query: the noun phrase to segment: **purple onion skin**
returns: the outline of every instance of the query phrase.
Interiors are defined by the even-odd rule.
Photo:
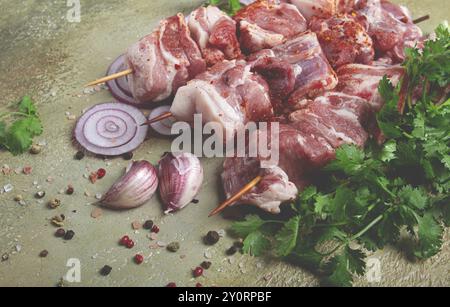
[[[158,179],[158,171],[152,164],[146,161],[139,161],[137,162],[133,162],[127,171],[125,175],[116,182],[104,196],[101,202],[105,207],[116,210],[123,210],[136,208],[144,204],[151,199],[157,189],[159,180]]]
[[[192,201],[197,195],[201,187],[203,180],[203,169],[199,160],[197,157],[189,153],[167,153],[159,163],[160,196],[165,206],[166,213],[174,212],[182,209],[191,203]]]

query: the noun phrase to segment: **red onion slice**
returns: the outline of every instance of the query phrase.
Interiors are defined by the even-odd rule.
[[[175,118],[168,118],[161,121],[154,123],[150,125],[156,132],[162,135],[168,136],[172,135],[171,131],[172,125],[176,122]],[[149,116],[149,120],[153,119],[160,115],[165,113],[170,112],[170,106],[160,106],[162,107],[155,108],[151,113]]]
[[[128,81],[128,75],[114,80],[108,81],[107,85],[110,91],[114,98],[121,102],[133,105],[139,104],[139,102],[134,99],[131,92]],[[112,63],[107,72],[107,75],[111,75],[128,69],[128,65],[125,62],[125,55],[121,55]]]
[[[148,130],[147,126],[141,126],[146,120],[146,118],[139,109],[132,106],[120,103],[103,103],[95,106],[86,111],[78,121],[75,130],[75,137],[81,146],[90,152],[101,155],[110,156],[118,156],[133,151],[142,144],[146,137]]]

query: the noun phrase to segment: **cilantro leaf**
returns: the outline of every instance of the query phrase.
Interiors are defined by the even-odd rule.
[[[351,287],[352,285],[353,278],[352,274],[348,271],[348,260],[345,254],[341,254],[336,256],[335,256],[325,265],[324,270],[326,273],[326,277],[323,278],[322,283],[324,286],[341,287]]]
[[[414,188],[409,185],[404,187],[398,192],[398,196],[400,200],[403,204],[413,208],[421,210],[425,209],[428,203],[428,198],[426,194],[422,191],[420,189]]]
[[[418,232],[419,242],[414,251],[414,255],[420,259],[424,259],[429,258],[437,254],[440,250],[442,246],[443,230],[442,226],[435,220],[434,216],[430,213],[426,213],[424,216],[419,218],[419,227]]]
[[[228,1],[222,0],[208,0],[206,4],[217,6],[222,10],[229,14],[229,15],[234,16],[242,7],[240,0],[226,0]]]
[[[32,100],[29,96],[24,96],[22,100],[20,101],[19,106],[18,108],[19,112],[27,114],[31,116],[35,116],[37,114],[37,110]]]
[[[276,241],[276,249],[277,255],[281,256],[285,256],[289,255],[296,246],[299,228],[300,220],[300,216],[295,216],[285,223],[282,229],[277,233],[275,237]]]
[[[353,175],[360,171],[365,157],[364,152],[355,146],[353,145],[344,145],[336,150],[336,159],[330,163],[325,167],[325,170],[330,171],[339,171],[343,172],[348,175]]]
[[[9,150],[13,155],[17,155],[23,153],[30,148],[34,137],[42,134],[43,130],[42,124],[37,115],[37,110],[33,102],[29,96],[25,96],[19,104],[18,107],[18,112],[4,113],[3,116],[8,117],[23,117],[12,122],[12,124],[8,127],[5,122],[0,122],[0,146],[2,146]]]
[[[266,222],[256,215],[247,215],[244,221],[236,222],[232,224],[231,230],[236,234],[239,236],[244,237],[248,236],[249,234],[254,232],[260,229]]]
[[[245,239],[243,243],[243,252],[250,255],[255,256],[261,256],[267,249],[270,245],[270,243],[268,239],[264,236],[262,232],[258,231],[253,231],[255,232],[250,233]]]
[[[388,140],[383,146],[380,156],[380,160],[384,162],[389,162],[395,159],[396,158],[397,144],[394,140]]]

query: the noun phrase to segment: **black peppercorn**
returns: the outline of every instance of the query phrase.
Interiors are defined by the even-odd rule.
[[[238,249],[234,246],[230,247],[226,252],[226,255],[231,256],[237,253]]]
[[[68,231],[67,231],[64,237],[64,240],[72,240],[75,235],[74,231],[70,230]]]
[[[209,245],[213,245],[217,243],[220,239],[220,235],[215,231],[209,231],[207,235],[205,236],[204,241],[205,243]]]
[[[106,265],[100,270],[100,274],[103,276],[107,276],[111,273],[112,269],[113,268],[107,265]]]
[[[174,253],[177,252],[180,248],[180,244],[177,242],[173,242],[171,243],[167,246],[167,250]]]
[[[38,191],[35,195],[35,196],[37,199],[41,199],[45,197],[46,194],[45,191]]]
[[[75,159],[78,160],[82,160],[85,156],[84,152],[82,151],[78,151],[75,155]]]
[[[144,223],[143,228],[147,230],[151,230],[153,228],[154,224],[155,223],[151,220],[149,220]]]
[[[123,159],[128,161],[129,160],[133,159],[134,155],[133,152],[129,152],[123,155]]]
[[[74,192],[74,187],[71,185],[70,184],[67,188],[66,193],[68,195],[72,195]]]
[[[44,250],[40,252],[39,256],[42,258],[46,258],[48,256],[49,252],[46,250]]]
[[[201,263],[201,267],[205,269],[206,270],[207,270],[211,267],[212,263],[208,261],[205,261]]]

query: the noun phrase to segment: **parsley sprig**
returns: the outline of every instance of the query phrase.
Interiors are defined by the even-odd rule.
[[[211,5],[217,6],[222,10],[231,16],[234,16],[242,7],[242,5],[239,0],[208,0],[206,4]]]
[[[270,254],[307,268],[317,273],[323,285],[340,286],[351,286],[355,276],[364,275],[366,252],[381,249],[388,244],[398,244],[404,232],[412,242],[406,252],[419,259],[427,259],[439,253],[442,245],[444,226],[450,226],[449,190],[450,184],[450,103],[448,95],[450,66],[449,32],[447,27],[439,26],[436,31],[436,39],[425,42],[424,50],[408,49],[405,63],[406,73],[398,87],[394,87],[386,76],[380,83],[379,90],[386,104],[377,117],[378,124],[388,140],[381,146],[372,141],[364,150],[351,145],[345,145],[337,150],[336,160],[323,169],[320,184],[307,188],[291,206],[283,212],[284,216],[276,219],[251,215],[232,225],[232,230],[244,240],[244,252],[256,256]],[[421,89],[421,97],[413,104],[414,99],[417,95],[417,88]],[[402,97],[406,97],[407,103],[400,108]]]
[[[29,96],[25,96],[17,105],[17,110],[9,112],[0,113],[0,148],[3,147],[10,151],[14,155],[22,154],[30,148],[34,137],[42,134],[43,128],[37,112],[36,106]]]

